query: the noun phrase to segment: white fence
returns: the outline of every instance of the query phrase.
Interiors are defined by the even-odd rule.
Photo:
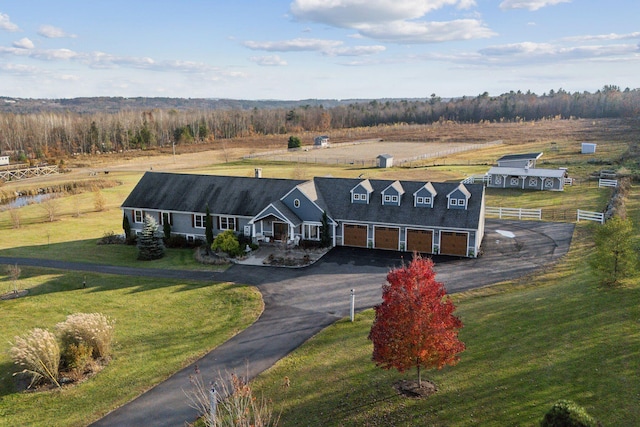
[[[485,183],[486,184],[489,180],[489,176],[485,174],[481,175],[473,175],[468,177],[461,181],[464,184],[473,184],[477,182]]]
[[[490,146],[503,144],[503,140],[497,140],[484,143],[475,144],[471,144],[433,153],[428,153],[416,156],[409,158],[396,160],[395,163],[400,166],[416,161],[421,160],[432,158],[438,158],[445,157],[449,155],[472,150],[489,147]]]
[[[509,217],[513,218],[524,219],[533,219],[542,220],[542,210],[540,209],[507,208],[501,207],[490,207],[486,206],[485,209],[485,215],[494,215],[501,219]]]
[[[586,211],[578,209],[577,212],[577,221],[584,220],[598,222],[601,224],[605,223],[604,222],[604,213]]]
[[[599,184],[598,184],[600,188],[605,187],[610,187],[614,188],[617,187],[618,183],[618,181],[614,179],[604,179],[600,178],[599,180]]]
[[[42,166],[19,169],[15,169],[3,170],[0,171],[0,181],[13,181],[36,177],[39,176],[45,176],[53,174],[58,174],[59,172],[57,164],[52,166]]]

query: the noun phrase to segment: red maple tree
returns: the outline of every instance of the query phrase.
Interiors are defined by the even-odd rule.
[[[373,342],[373,360],[377,366],[387,369],[394,368],[401,372],[416,367],[418,372],[418,384],[421,388],[421,368],[429,369],[435,367],[439,369],[446,365],[455,365],[459,360],[458,354],[465,349],[465,345],[458,338],[458,331],[463,325],[459,318],[453,315],[455,308],[447,294],[443,284],[435,280],[435,273],[433,269],[433,261],[415,255],[410,264],[390,271],[387,276],[388,284],[383,285],[383,302],[375,307],[375,319],[368,338]]]

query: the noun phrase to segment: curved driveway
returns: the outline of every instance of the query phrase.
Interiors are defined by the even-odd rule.
[[[356,292],[356,311],[370,308],[381,302],[381,287],[389,270],[406,260],[406,253],[336,247],[311,267],[297,269],[236,265],[222,273],[125,268],[53,261],[6,258],[0,257],[0,263],[15,263],[65,269],[88,270],[93,272],[213,281],[231,281],[257,286],[263,295],[266,310],[254,324],[212,351],[197,362],[207,384],[220,372],[233,371],[242,372],[253,378],[327,326],[339,319],[349,315],[351,288]],[[449,294],[517,278],[553,263],[569,250],[574,224],[525,221],[509,221],[487,220],[483,245],[484,255],[475,259],[463,259],[448,257],[434,257],[437,280],[444,282]],[[183,391],[190,388],[189,375],[195,370],[192,364],[127,404],[111,412],[92,425],[97,426],[183,426],[185,421],[193,421],[198,414],[189,405]]]

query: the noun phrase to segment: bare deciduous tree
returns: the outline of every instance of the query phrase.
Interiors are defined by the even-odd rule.
[[[8,275],[12,283],[13,287],[13,291],[16,295],[18,293],[18,289],[17,285],[21,272],[21,268],[17,265],[19,264],[15,264],[13,265],[8,265],[6,269]]]
[[[41,205],[45,211],[47,216],[47,220],[50,222],[55,222],[59,208],[58,201],[53,195],[46,198],[41,204]]]
[[[15,229],[19,229],[21,226],[21,215],[19,209],[14,207],[11,207],[8,209],[12,226]]]

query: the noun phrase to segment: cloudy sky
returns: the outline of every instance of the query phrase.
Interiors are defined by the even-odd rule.
[[[0,96],[35,98],[68,98],[86,96],[128,96],[299,100],[310,98],[390,98],[472,96],[487,92],[494,96],[512,90],[532,91],[539,94],[558,89],[592,92],[606,85],[640,88],[640,0],[391,0],[3,0],[0,4]]]

